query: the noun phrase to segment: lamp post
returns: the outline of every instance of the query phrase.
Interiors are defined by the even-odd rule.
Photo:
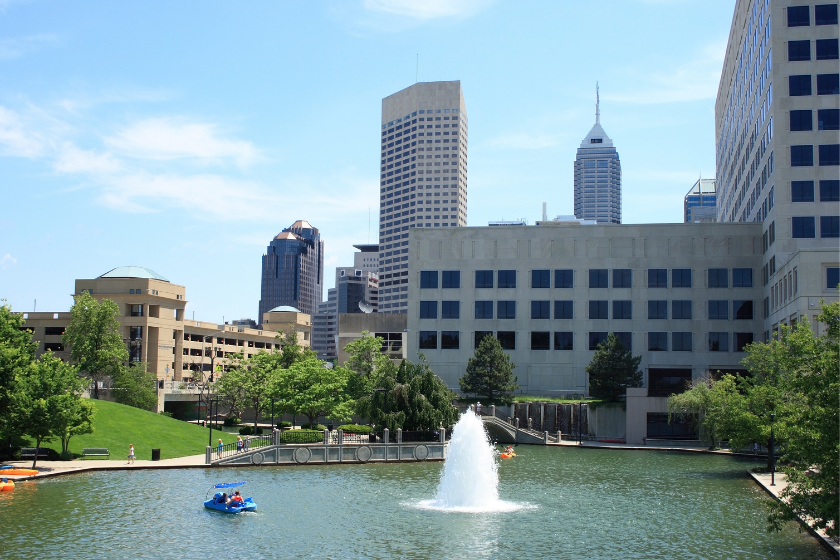
[[[770,458],[771,482],[771,486],[775,486],[775,449],[774,426],[775,414],[772,412],[770,416],[771,420],[770,450],[769,448]]]
[[[582,443],[582,401],[580,401],[579,404],[578,430],[578,442],[580,446]]]

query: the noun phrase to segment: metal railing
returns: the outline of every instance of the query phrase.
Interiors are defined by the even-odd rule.
[[[214,445],[212,449],[212,454],[214,458],[219,459],[231,456],[258,448],[273,445],[273,439],[271,435],[263,435],[261,436],[248,436],[240,442],[239,441],[231,443]]]

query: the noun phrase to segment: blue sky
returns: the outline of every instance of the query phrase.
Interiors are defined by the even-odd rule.
[[[468,226],[481,226],[494,219],[540,219],[542,202],[547,202],[549,216],[572,213],[574,152],[594,122],[595,81],[600,83],[602,125],[618,149],[623,167],[623,223],[682,222],[682,197],[699,175],[714,176],[714,102],[734,5],[734,1],[658,1],[546,2],[362,0],[307,2],[54,2],[0,0],[0,296],[20,310],[61,311],[69,309],[74,278],[93,278],[119,265],[143,265],[187,288],[187,316],[210,321],[257,316],[261,257],[271,237],[300,218],[319,228],[326,245],[325,285],[333,286],[334,267],[352,264],[353,243],[376,242],[378,217],[379,123],[382,98],[419,81],[461,80],[469,117]]]

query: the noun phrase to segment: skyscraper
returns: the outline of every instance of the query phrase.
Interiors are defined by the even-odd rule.
[[[467,219],[467,115],[460,81],[417,83],[382,100],[381,128],[382,132],[380,155],[381,163],[379,242],[379,311],[386,313],[407,312],[408,230],[415,227],[450,227],[465,226]]]
[[[259,317],[261,322],[264,313],[278,306],[291,306],[306,314],[314,315],[322,298],[324,245],[320,238],[319,230],[303,220],[299,220],[280,233],[271,241],[262,260],[261,298],[259,304]]]
[[[696,182],[684,197],[684,223],[692,223],[698,220],[709,221],[715,221],[717,199],[715,179],[704,179],[700,178]]]
[[[594,220],[598,223],[621,223],[621,167],[618,152],[600,124],[599,94],[596,86],[596,118],[595,123],[579,147],[574,165],[574,214],[577,219]]]

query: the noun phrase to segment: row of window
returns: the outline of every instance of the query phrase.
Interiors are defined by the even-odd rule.
[[[790,110],[790,131],[813,131],[813,112],[810,108],[806,110]],[[818,130],[836,130],[840,129],[840,109],[819,109],[817,112],[817,124]]]
[[[788,41],[788,61],[811,61],[811,40],[805,40],[800,40]],[[816,60],[825,60],[838,59],[838,39],[818,39],[815,41],[816,47],[815,52],[816,56]]]
[[[814,25],[834,25],[838,24],[838,4],[821,4],[814,6]],[[791,6],[787,7],[787,23],[788,27],[810,26],[810,6],[806,5],[804,6]]]
[[[791,218],[791,233],[793,238],[816,238],[816,217],[812,216],[798,217],[795,216]],[[840,238],[840,216],[819,216],[821,238]]]
[[[791,181],[791,202],[815,202],[815,181]],[[840,201],[840,180],[821,180],[819,183],[819,202],[833,202]]]
[[[814,145],[792,145],[790,148],[790,159],[792,167],[809,167],[814,166]],[[818,145],[818,166],[836,166],[840,165],[840,144]]]
[[[808,96],[813,95],[812,82],[812,77],[809,73],[805,75],[789,75],[789,96]],[[840,94],[840,74],[835,73],[833,74],[817,74],[817,95],[833,95]]]

